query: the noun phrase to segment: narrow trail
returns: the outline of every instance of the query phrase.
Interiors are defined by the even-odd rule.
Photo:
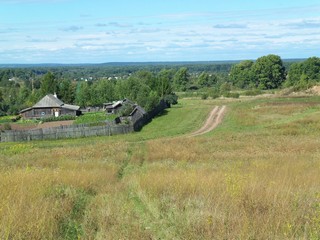
[[[221,123],[226,111],[226,106],[220,106],[222,107],[215,106],[217,107],[214,107],[206,121],[202,127],[196,131],[192,133],[187,135],[187,137],[192,137],[202,135],[211,131],[214,129]]]

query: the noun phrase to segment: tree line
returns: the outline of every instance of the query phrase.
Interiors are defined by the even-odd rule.
[[[247,60],[235,63],[222,63],[210,68],[205,63],[198,66],[191,64],[184,66],[173,65],[169,68],[158,69],[159,65],[146,67],[147,70],[136,66],[123,66],[123,70],[118,64],[113,71],[121,73],[117,78],[102,76],[98,66],[88,67],[85,72],[93,77],[87,79],[81,78],[73,79],[70,74],[80,67],[57,67],[50,71],[51,68],[27,69],[0,69],[0,115],[16,114],[22,109],[31,106],[48,93],[56,93],[61,100],[69,104],[76,104],[82,107],[93,106],[102,106],[103,103],[128,98],[144,107],[147,111],[152,109],[162,99],[174,104],[177,100],[175,92],[200,92],[205,97],[233,96],[231,90],[245,89],[250,90],[258,90],[275,89],[283,87],[291,87],[295,89],[305,89],[320,82],[320,59],[316,57],[309,58],[304,61],[284,62],[278,55],[267,55],[254,60]],[[132,68],[137,70],[131,72]]]

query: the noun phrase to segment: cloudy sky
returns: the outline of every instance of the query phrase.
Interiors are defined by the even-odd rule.
[[[71,0],[0,0],[0,63],[92,63],[115,62],[168,61],[197,61],[253,59],[268,54],[276,54],[284,58],[303,58],[320,55],[320,0],[314,0],[206,0]]]

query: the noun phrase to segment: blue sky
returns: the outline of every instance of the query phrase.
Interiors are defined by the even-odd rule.
[[[320,55],[320,0],[271,0],[267,1],[229,0],[163,0],[159,1],[143,0],[41,0],[0,0],[0,63],[88,63],[162,61],[202,61],[255,59],[263,55],[276,54],[284,58],[304,58]]]

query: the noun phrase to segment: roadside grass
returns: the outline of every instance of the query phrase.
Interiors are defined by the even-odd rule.
[[[182,99],[179,104],[153,120],[139,132],[127,135],[26,143],[0,143],[0,239],[192,239],[320,239],[320,233],[320,138],[320,97],[304,98],[264,98],[225,100]],[[202,136],[187,138],[182,136],[199,128],[214,105],[227,105],[227,113],[222,124],[215,130]]]

